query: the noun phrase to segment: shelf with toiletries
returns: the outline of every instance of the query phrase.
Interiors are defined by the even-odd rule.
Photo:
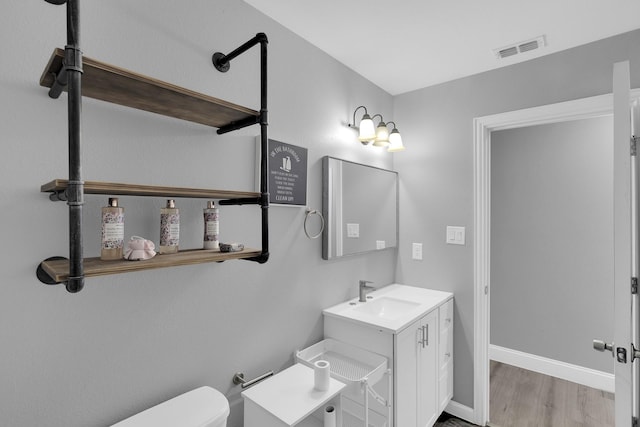
[[[259,198],[261,193],[255,192],[220,190],[195,188],[160,186],[144,185],[120,183],[89,181],[84,181],[84,194],[126,196],[141,196],[175,198],[229,199]],[[41,185],[41,192],[49,192],[60,200],[65,200],[64,195],[68,187],[68,180],[60,179],[56,179]]]
[[[255,46],[260,48],[259,74],[260,78],[260,110],[254,110],[121,68],[84,56],[79,45],[80,15],[78,9],[78,0],[59,2],[44,0],[57,5],[65,4],[67,9],[67,42],[64,49],[55,49],[50,57],[40,78],[40,85],[49,88],[49,98],[59,98],[62,92],[67,92],[68,126],[69,179],[56,179],[41,186],[41,192],[49,192],[52,201],[66,201],[69,208],[69,259],[53,257],[41,262],[36,271],[39,280],[48,285],[64,283],[68,292],[73,293],[83,290],[85,277],[113,274],[157,268],[241,259],[264,263],[269,259],[268,207],[267,104],[267,35],[260,33],[228,54],[214,52],[209,63],[219,72],[228,72],[232,60]],[[82,180],[80,150],[82,139],[80,129],[83,96],[217,128],[218,135],[255,125],[260,125],[260,192],[252,192],[127,184]],[[217,207],[209,206],[205,210],[205,224],[204,249],[180,251],[134,262],[126,260],[108,260],[84,257],[82,242],[82,210],[84,194],[90,194],[163,197],[168,198],[202,198],[219,200],[219,205],[255,205],[261,209],[261,249],[244,249],[232,252],[221,252],[217,249],[207,249],[218,245],[208,240],[217,228]],[[117,202],[112,204],[108,208],[118,208]],[[207,209],[212,219],[207,223]],[[110,232],[119,228],[112,225]]]
[[[104,261],[97,257],[84,259],[84,277],[91,277],[124,273],[169,267],[192,265],[213,262],[219,262],[236,259],[245,259],[260,256],[260,249],[245,248],[241,251],[233,252],[221,252],[217,250],[193,249],[180,251],[175,254],[159,254],[150,259],[141,261],[117,260]],[[53,259],[42,261],[41,267],[52,279],[59,283],[67,281],[69,273],[69,263],[67,259]]]
[[[222,252],[218,249],[195,249],[181,250],[174,254],[166,253],[157,255],[153,258],[139,261],[132,261],[124,259],[103,259],[99,257],[84,259],[84,277],[90,277],[123,273],[176,266],[180,266],[237,259],[246,259],[256,257],[261,253],[260,249],[246,248],[240,251]],[[254,192],[221,190],[197,188],[158,186],[91,181],[86,181],[84,187],[84,193],[94,195],[112,195],[154,197],[179,198],[218,199],[231,201],[241,199],[259,199],[260,193]],[[69,275],[69,261],[63,258],[44,260],[41,265],[42,270],[56,282],[65,282]],[[41,192],[50,193],[51,200],[66,200],[66,191],[68,187],[68,181],[63,179],[57,179],[41,185]]]

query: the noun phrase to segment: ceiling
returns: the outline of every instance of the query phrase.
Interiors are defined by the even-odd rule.
[[[249,4],[275,20],[391,94],[395,95],[539,57],[604,38],[640,28],[640,0],[386,0],[244,0]],[[546,46],[503,59],[496,58],[494,50],[538,37],[545,36]]]

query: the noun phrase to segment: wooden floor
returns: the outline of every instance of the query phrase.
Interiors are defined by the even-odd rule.
[[[490,426],[503,427],[603,427],[614,426],[614,398],[613,394],[497,362],[491,361],[490,378]]]

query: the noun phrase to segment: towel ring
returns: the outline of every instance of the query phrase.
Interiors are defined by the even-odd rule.
[[[304,231],[306,235],[309,239],[315,239],[319,237],[323,232],[325,227],[325,221],[323,216],[322,213],[314,209],[307,208],[304,223]],[[320,230],[317,234],[313,235],[310,235],[307,228],[307,222],[310,216],[315,214],[319,216],[321,220],[321,226]]]

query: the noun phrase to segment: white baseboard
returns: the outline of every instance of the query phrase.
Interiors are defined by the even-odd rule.
[[[448,405],[446,406],[445,411],[449,414],[464,420],[471,423],[474,423],[474,411],[473,409],[454,401],[450,401]]]
[[[615,390],[615,376],[611,374],[571,364],[498,346],[489,345],[489,359],[521,368],[569,381],[579,384],[613,393]]]

